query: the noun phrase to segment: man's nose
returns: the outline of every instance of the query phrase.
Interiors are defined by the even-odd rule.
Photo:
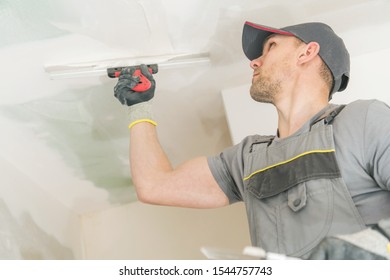
[[[263,62],[262,61],[262,56],[259,57],[255,59],[250,62],[250,67],[253,69],[255,69],[261,66]]]

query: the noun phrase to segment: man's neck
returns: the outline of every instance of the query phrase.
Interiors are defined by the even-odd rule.
[[[278,128],[279,138],[285,138],[293,134],[298,130],[318,112],[329,104],[327,100],[314,100],[309,98],[305,99],[301,98],[296,102],[293,101],[281,102],[275,105],[278,112]]]

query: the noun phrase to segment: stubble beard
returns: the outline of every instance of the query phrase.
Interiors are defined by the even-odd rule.
[[[281,82],[279,81],[272,81],[270,77],[268,76],[263,75],[260,73],[256,80],[253,81],[250,90],[250,94],[252,98],[256,101],[263,103],[269,103],[274,104],[275,100],[275,96],[280,92],[281,88]]]

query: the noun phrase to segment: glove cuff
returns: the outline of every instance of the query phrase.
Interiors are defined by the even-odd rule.
[[[142,102],[128,107],[128,120],[129,126],[127,127],[131,128],[136,124],[143,122],[148,122],[156,126],[158,124],[154,121],[154,117],[152,111],[152,103],[149,101],[145,102]]]

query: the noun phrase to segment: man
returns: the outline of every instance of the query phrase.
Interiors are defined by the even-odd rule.
[[[245,55],[250,59],[253,75],[250,93],[254,100],[274,104],[278,114],[278,128],[276,136],[249,136],[239,144],[227,149],[215,157],[198,157],[173,169],[159,143],[149,101],[154,96],[155,82],[145,65],[140,66],[142,73],[152,84],[151,88],[141,93],[131,90],[140,80],[134,76],[135,67],[123,70],[115,89],[115,95],[122,103],[129,106],[130,136],[130,161],[132,177],[140,200],[147,203],[175,206],[201,208],[221,207],[242,200],[246,206],[252,243],[269,251],[304,258],[329,258],[327,251],[331,246],[326,246],[327,237],[365,231],[369,227],[390,216],[390,108],[380,101],[357,101],[345,106],[329,105],[329,101],[335,92],[344,90],[348,86],[350,61],[348,52],[343,42],[328,25],[320,23],[306,23],[278,29],[246,22],[243,31],[243,47]],[[374,253],[366,258],[387,258],[386,237],[378,246],[383,251]],[[382,223],[379,228],[386,233],[388,223]]]

